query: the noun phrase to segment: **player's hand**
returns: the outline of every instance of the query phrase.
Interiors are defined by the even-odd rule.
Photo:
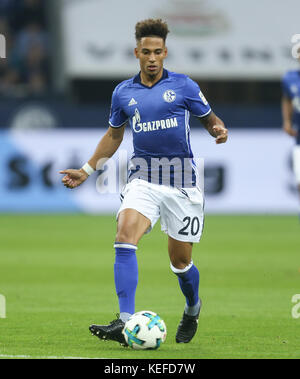
[[[216,143],[219,144],[224,143],[227,141],[228,135],[228,130],[224,127],[220,125],[215,125],[212,129],[215,137],[216,139]]]
[[[62,184],[63,182],[64,186],[71,189],[77,187],[81,184],[88,178],[88,174],[82,169],[68,169],[58,172],[61,174],[65,174],[65,175],[62,179]]]
[[[290,122],[286,122],[285,124],[284,122],[283,128],[285,132],[289,135],[293,137],[296,137],[297,135],[297,131],[295,130]]]

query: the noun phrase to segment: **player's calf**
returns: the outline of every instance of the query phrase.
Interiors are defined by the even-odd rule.
[[[177,275],[180,287],[186,299],[186,303],[185,308],[182,319],[179,324],[176,336],[176,343],[187,343],[191,341],[197,331],[199,314],[200,314],[201,305],[201,301],[198,296],[199,284],[199,272],[195,265],[192,262],[183,269],[175,268],[171,263],[171,268],[173,272]]]

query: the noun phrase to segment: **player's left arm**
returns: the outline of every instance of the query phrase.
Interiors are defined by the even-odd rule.
[[[227,141],[228,137],[228,131],[223,121],[218,117],[217,117],[213,111],[211,111],[208,116],[203,117],[199,118],[202,124],[213,137],[216,138],[216,143],[219,144],[224,143]]]

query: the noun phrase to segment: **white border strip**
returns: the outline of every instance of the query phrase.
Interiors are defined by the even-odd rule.
[[[19,359],[17,358],[30,359],[108,359],[106,358],[98,358],[82,357],[64,356],[41,356],[23,355],[10,355],[0,354],[0,358],[12,358]]]

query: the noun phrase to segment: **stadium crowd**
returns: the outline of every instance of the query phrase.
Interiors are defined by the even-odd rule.
[[[34,95],[42,95],[48,92],[51,85],[50,79],[51,75],[50,68],[50,57],[49,52],[50,48],[48,28],[45,7],[45,0],[0,0],[0,33],[5,37],[6,47],[6,59],[0,59],[0,97],[20,97]]]

